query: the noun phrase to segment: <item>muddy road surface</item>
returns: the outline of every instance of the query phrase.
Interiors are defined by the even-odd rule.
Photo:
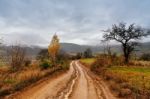
[[[48,80],[34,86],[14,95],[7,97],[7,99],[116,99],[111,93],[106,84],[98,77],[85,67],[82,65],[77,61],[72,61],[70,65],[70,70],[66,73],[59,76],[55,78],[51,78]]]

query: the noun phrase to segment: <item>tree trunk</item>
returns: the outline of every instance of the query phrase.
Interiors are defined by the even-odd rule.
[[[129,60],[129,54],[127,48],[127,44],[123,44],[123,48],[124,58],[124,63],[127,64],[128,64]]]
[[[128,53],[125,57],[125,64],[128,64],[129,62],[129,57]]]

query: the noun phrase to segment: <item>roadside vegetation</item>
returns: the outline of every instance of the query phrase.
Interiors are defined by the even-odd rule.
[[[133,24],[132,24],[127,27],[125,23],[121,23],[118,25],[113,25],[111,29],[106,30],[104,36],[104,40],[101,41],[104,45],[104,52],[100,54],[95,54],[97,55],[93,58],[89,59],[80,59],[80,62],[88,67],[95,73],[102,77],[108,84],[113,93],[118,97],[133,99],[149,99],[150,97],[150,57],[149,53],[144,53],[140,55],[139,55],[135,58],[133,54],[134,53],[135,55],[136,51],[136,46],[139,46],[138,40],[149,35],[150,35],[149,31],[142,28]],[[110,46],[109,47],[109,42],[110,40],[114,40],[122,44],[122,54],[113,53]]]
[[[122,64],[122,62],[120,62],[120,63],[116,61],[116,63],[111,61],[111,58],[105,57],[107,56],[102,55],[102,57],[100,57],[101,55],[100,56],[95,58],[89,59],[81,59],[80,62],[89,68],[95,73],[102,77],[108,84],[110,88],[115,94],[116,96],[121,97],[136,99],[137,98],[144,99],[148,99],[148,98],[150,95],[150,61],[145,61],[139,60],[141,61],[133,60],[128,65],[126,64]]]
[[[91,65],[95,62],[95,58],[82,58],[84,59],[80,59],[80,62],[84,65],[90,68]]]
[[[117,67],[119,66],[115,67],[107,68],[107,69],[104,74],[104,78],[108,81],[109,81],[110,87],[112,90],[116,92],[118,96],[125,97],[132,97],[133,99],[136,98],[148,99],[148,98],[150,95],[150,81],[149,83],[150,77],[150,68],[148,67]]]
[[[20,45],[11,46],[11,47],[7,52],[8,55],[7,60],[10,60],[4,64],[0,68],[0,98],[2,98],[2,97],[13,93],[17,91],[21,90],[26,87],[40,80],[45,77],[52,75],[56,73],[60,73],[64,72],[69,69],[69,61],[68,56],[65,52],[60,49],[59,40],[57,36],[58,35],[54,35],[48,49],[44,49],[40,51],[36,58],[37,59],[30,59],[26,54],[26,49],[25,49]]]

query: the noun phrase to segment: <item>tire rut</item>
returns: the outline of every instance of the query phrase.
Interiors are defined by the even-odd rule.
[[[109,87],[106,87],[105,83],[98,77],[88,69],[86,67],[79,63],[80,64],[83,69],[84,67],[84,69],[89,77],[93,80],[96,91],[99,98],[100,99],[115,99],[117,98],[113,96],[108,88]]]
[[[57,97],[59,99],[69,99],[69,98],[73,91],[74,87],[75,84],[79,75],[79,72],[75,66],[75,65],[74,61],[72,64],[74,69],[74,73],[72,75],[70,79],[66,85],[66,87],[64,87],[61,91],[60,89],[60,93],[59,91]]]
[[[83,69],[83,71],[87,80],[88,85],[87,83],[88,87],[88,99],[94,98],[95,99],[102,99],[101,95],[99,95],[97,90],[98,90],[95,85],[93,79],[90,77],[85,69]],[[100,92],[100,91],[99,90],[99,92]]]

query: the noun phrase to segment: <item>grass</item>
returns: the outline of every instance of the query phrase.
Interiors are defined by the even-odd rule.
[[[132,91],[136,93],[139,92],[146,92],[150,93],[150,68],[148,67],[116,67],[118,66],[114,67],[107,68],[107,70],[105,74],[107,78],[108,80],[108,78],[118,83],[118,84],[125,83],[126,83],[130,86],[128,86]]]
[[[150,61],[144,61],[138,60],[140,61],[135,60],[137,61],[132,61],[131,63],[136,66],[149,67],[150,67]]]
[[[83,58],[85,59],[80,59],[81,62],[86,64],[91,65],[93,62],[94,64],[95,59],[93,58]]]
[[[0,98],[7,95],[19,90],[20,90],[36,82],[42,78],[50,75],[57,71],[66,71],[66,68],[70,68],[68,67],[63,68],[62,66],[58,66],[45,69],[44,70],[40,68],[39,64],[37,63],[33,63],[35,64],[32,64],[28,67],[27,67],[22,70],[17,71],[15,72],[11,72],[10,69],[6,68],[0,68]],[[70,65],[66,64],[64,65],[68,66]]]
[[[135,97],[139,97],[139,99],[143,99],[143,98],[143,97],[147,97],[150,96],[150,62],[146,61],[133,61],[127,65],[122,63],[117,57],[117,59],[112,61],[111,58],[107,57],[105,58],[103,57],[98,60],[97,58],[97,60],[93,58],[94,59],[81,59],[80,61],[87,64],[92,66],[91,70],[99,75],[105,79],[108,83],[111,89],[120,97],[124,97],[129,98],[130,96]],[[113,63],[117,61],[119,61],[119,64]],[[145,99],[147,99],[148,98],[144,98]],[[92,64],[93,63],[95,64]]]

